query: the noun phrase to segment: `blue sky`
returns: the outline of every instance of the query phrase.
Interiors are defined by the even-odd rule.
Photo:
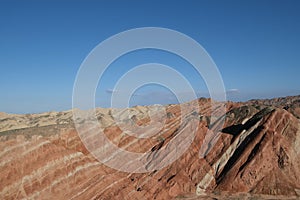
[[[300,1],[295,1],[201,1],[63,1],[7,1],[0,1],[0,88],[1,92],[0,101],[0,112],[21,113],[27,113],[70,109],[72,105],[72,97],[73,85],[77,71],[85,58],[92,49],[102,41],[115,34],[129,29],[149,26],[170,28],[181,32],[196,40],[206,49],[217,65],[222,75],[225,86],[228,91],[228,98],[236,101],[257,98],[267,98],[300,94],[299,76],[300,72]],[[109,107],[109,98],[116,79],[134,65],[150,62],[156,62],[171,65],[189,78],[195,90],[201,95],[206,93],[206,87],[203,81],[196,76],[190,66],[179,58],[164,52],[154,51],[141,51],[117,60],[112,66],[112,74],[108,73],[98,88],[96,96],[97,106]],[[158,86],[147,86],[138,90],[132,100],[130,104],[172,103],[174,100],[169,90]]]

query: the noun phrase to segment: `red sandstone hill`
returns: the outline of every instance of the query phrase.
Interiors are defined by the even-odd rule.
[[[73,124],[71,111],[26,115],[14,115],[1,113],[0,118],[0,199],[171,199],[175,198],[194,199],[300,199],[300,159],[299,96],[269,100],[254,100],[243,103],[227,102],[226,107],[226,114],[223,118],[225,123],[220,128],[218,118],[212,125],[211,106],[211,99],[200,99],[191,103],[193,109],[195,104],[199,105],[199,110],[191,110],[187,116],[181,116],[180,105],[166,105],[167,120],[159,135],[148,138],[137,138],[122,131],[114,122],[110,109],[97,109],[96,114],[107,138],[120,148],[133,152],[149,152],[147,162],[150,166],[158,161],[162,162],[169,157],[159,150],[167,147],[169,143],[179,135],[188,135],[194,125],[198,126],[195,137],[186,151],[176,160],[162,169],[144,173],[127,173],[110,168],[96,160],[82,142]],[[149,124],[148,110],[152,107],[138,107],[130,108],[130,119],[122,110],[118,112],[126,126]],[[205,156],[198,156],[207,145]],[[212,130],[217,130],[218,137],[214,137]],[[216,141],[210,147],[206,141]],[[96,136],[91,141],[98,140]]]

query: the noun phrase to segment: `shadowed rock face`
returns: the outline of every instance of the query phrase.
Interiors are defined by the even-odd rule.
[[[274,106],[278,108],[282,108],[288,111],[293,114],[296,118],[300,119],[300,95],[296,96],[292,96],[277,98],[272,99],[256,100],[251,100],[245,103],[249,105],[254,105],[260,107],[270,106]]]
[[[153,164],[155,158],[166,157],[158,150],[167,147],[169,142],[177,135],[188,131],[192,123],[198,125],[194,140],[186,152],[174,162],[160,170],[146,173],[129,173],[121,172],[103,165],[94,158],[82,143],[73,125],[71,111],[26,115],[13,115],[1,113],[0,118],[0,199],[170,199],[175,198],[198,199],[265,199],[295,199],[300,197],[300,133],[298,116],[295,110],[299,109],[298,104],[288,100],[289,108],[293,108],[293,112],[283,106],[284,99],[280,100],[280,104],[273,104],[271,100],[256,102],[236,103],[228,102],[224,127],[220,128],[220,136],[204,158],[199,157],[200,148],[203,144],[205,136],[219,124],[209,125],[211,108],[209,99],[201,99],[190,104],[198,103],[201,110],[191,112],[188,116],[184,116],[187,122],[181,127],[180,105],[172,105],[166,106],[166,123],[159,136],[138,139],[125,133],[114,123],[110,109],[97,109],[96,113],[106,135],[115,145],[128,151],[137,152],[150,152],[148,159],[149,164]],[[149,123],[148,107],[138,107],[131,108],[131,114],[129,118],[121,117],[125,125],[130,126],[134,123],[142,126]],[[124,110],[118,110],[119,117],[124,115]]]

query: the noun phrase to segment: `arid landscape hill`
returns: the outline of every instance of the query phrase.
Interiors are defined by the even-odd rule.
[[[198,128],[190,147],[176,161],[161,169],[146,173],[128,173],[109,168],[97,160],[87,149],[83,144],[74,126],[72,111],[42,113],[25,115],[0,113],[0,199],[174,199],[178,198],[183,199],[300,199],[300,96],[265,100],[253,100],[246,102],[227,102],[223,127],[218,127],[218,123],[211,124],[211,100],[203,98],[189,103],[192,107],[198,105],[200,110],[194,110],[185,116],[181,115],[180,105],[166,105],[166,122],[159,134],[148,138],[137,138],[122,131],[115,122],[111,112],[115,111],[126,126],[136,125],[141,126],[149,123],[148,111],[156,106],[137,106],[130,109],[130,118],[123,109],[96,108],[96,115],[106,136],[118,147],[128,151],[137,152],[150,152],[147,162],[151,165],[158,157],[163,162],[165,158],[160,149],[168,147],[168,143],[179,134],[188,134],[192,126],[196,124]],[[219,134],[214,145],[210,149],[204,157],[199,156],[199,152],[205,143],[206,136],[216,129]]]

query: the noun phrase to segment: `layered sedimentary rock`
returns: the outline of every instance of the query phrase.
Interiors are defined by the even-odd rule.
[[[270,101],[264,102],[226,103],[226,115],[222,116],[224,124],[220,123],[221,119],[211,119],[211,99],[200,99],[190,103],[192,110],[183,116],[179,105],[173,105],[165,106],[165,123],[159,134],[146,138],[138,138],[125,132],[124,128],[134,125],[145,126],[151,122],[148,111],[156,107],[139,107],[130,108],[130,114],[126,114],[127,110],[96,109],[96,114],[103,132],[112,143],[118,147],[131,152],[148,152],[146,160],[147,166],[157,165],[170,158],[160,150],[170,148],[170,142],[180,135],[188,135],[194,127],[198,127],[191,143],[179,158],[162,169],[141,173],[127,173],[109,167],[99,162],[84,144],[74,126],[71,111],[26,115],[14,115],[1,113],[0,132],[0,199],[163,199],[182,198],[199,199],[262,198],[295,199],[300,197],[300,133],[298,115],[282,105],[284,103],[271,105]],[[115,121],[112,113],[117,113],[123,124],[122,129]],[[297,104],[291,101],[288,107],[297,110]],[[175,144],[179,146],[186,141],[182,140]],[[200,109],[193,110],[196,103]],[[97,141],[97,134],[91,141]]]

